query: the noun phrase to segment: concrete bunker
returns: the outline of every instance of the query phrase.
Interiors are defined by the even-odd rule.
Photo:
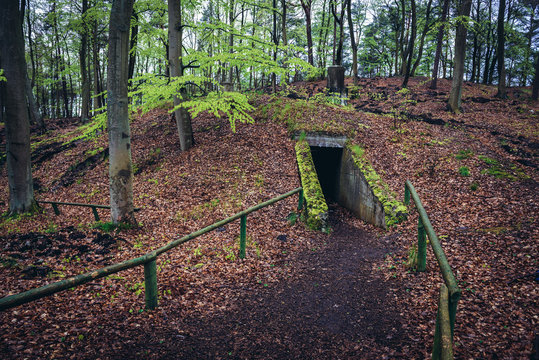
[[[354,146],[349,146],[345,136],[333,136],[314,134],[310,134],[303,137],[309,146],[314,166],[325,200],[331,202],[335,202],[354,213],[357,217],[367,222],[383,228],[387,227],[386,215],[394,215],[391,203],[395,201],[376,193],[367,179],[364,167],[359,164]]]

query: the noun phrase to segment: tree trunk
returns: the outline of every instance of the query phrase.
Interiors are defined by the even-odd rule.
[[[406,24],[406,16],[405,18],[406,13],[405,0],[400,0],[402,6],[401,15],[401,26],[400,39],[399,43],[401,56],[401,62],[400,67],[398,73],[399,75],[404,76],[407,59],[407,54],[408,46],[405,46],[405,43],[407,43],[407,35],[405,30]],[[398,61],[398,55],[397,58]]]
[[[283,56],[283,65],[285,69],[284,80],[287,85],[289,82],[288,67],[287,63],[288,59],[288,51],[287,47],[288,43],[286,42],[288,41],[287,36],[287,5],[286,0],[281,0],[282,14],[281,30],[282,36],[282,44],[285,50],[284,49],[285,52]]]
[[[478,35],[480,31],[480,10],[481,0],[477,0],[477,7],[475,11],[476,18],[475,19],[473,37],[473,43],[472,66],[472,73],[470,79],[471,82],[476,82],[479,77],[478,74],[478,62],[480,62],[480,52],[481,46],[480,48],[479,42]]]
[[[337,2],[331,3],[333,4],[332,9],[334,20],[334,58],[333,65],[337,65],[342,66],[343,58],[344,34],[344,17],[346,9],[346,4],[342,1],[349,1],[347,0],[341,0],[341,11],[337,16]],[[337,34],[336,27],[337,23],[339,25],[338,38],[337,42]],[[335,46],[335,43],[337,43],[337,46]]]
[[[353,24],[351,6],[351,0],[347,0],[348,25],[349,27],[350,37],[352,52],[352,69],[354,85],[358,85],[358,75],[357,54],[357,44],[355,38],[355,34]]]
[[[412,18],[411,21],[411,34],[409,39],[408,48],[406,52],[407,54],[406,65],[403,83],[402,87],[406,89],[410,75],[412,60],[416,34],[417,29],[416,12],[416,5],[415,0],[411,0],[411,14]]]
[[[138,13],[134,13],[132,17],[133,25],[131,30],[130,41],[129,63],[128,68],[128,79],[131,80],[133,79],[135,72],[136,57],[137,53],[136,51],[137,45],[139,24],[138,23],[139,18],[138,17]]]
[[[24,2],[19,6],[19,0],[1,0],[0,5],[0,52],[2,56],[0,67],[4,70],[7,81],[2,85],[5,110],[6,150],[9,190],[9,207],[11,215],[31,211],[36,207],[34,197],[31,167],[30,132],[25,88],[27,81],[27,76],[22,25],[24,13]]]
[[[102,91],[102,84],[101,84],[99,51],[98,34],[97,35],[98,30],[97,21],[94,21],[92,41],[92,51],[93,69],[94,103],[93,107],[95,112],[95,110],[103,107],[103,99],[101,95]]]
[[[463,21],[459,21],[456,31],[455,46],[455,54],[453,68],[454,66],[452,86],[448,103],[451,110],[456,113],[460,113],[461,97],[462,87],[464,72],[465,68],[464,68],[466,48],[466,40],[467,30],[466,25]],[[461,0],[458,13],[459,17],[468,17],[470,13],[472,0]]]
[[[535,74],[533,83],[532,94],[532,99],[536,101],[538,100],[539,94],[539,51],[536,56],[535,70]]]
[[[432,4],[432,0],[429,0],[427,6],[425,24],[425,26],[422,33],[420,43],[416,60],[414,64],[410,73],[410,76],[415,76],[415,73],[420,63],[420,61],[422,57],[424,46],[426,36],[429,31],[431,27],[430,20],[431,8]]]
[[[313,44],[312,33],[312,26],[311,22],[312,22],[311,14],[312,4],[312,0],[301,0],[301,5],[304,11],[305,16],[306,20],[306,32],[308,52],[308,61],[310,65],[314,66]],[[323,27],[323,25],[323,18],[322,23]],[[325,11],[324,14],[325,17]]]
[[[107,81],[107,115],[109,138],[109,174],[112,223],[121,223],[136,224],[134,213],[132,182],[133,184],[133,175],[130,144],[131,140],[128,111],[128,69],[130,21],[133,7],[133,0],[114,0],[112,5],[110,18]]]
[[[182,39],[183,33],[181,11],[181,1],[177,0],[168,0],[168,18],[169,27],[168,31],[169,39],[169,69],[171,77],[178,77],[183,76],[182,58]],[[184,108],[180,108],[175,111],[175,115],[180,143],[180,150],[185,151],[192,147],[193,141],[192,127],[190,113]],[[187,95],[184,88],[180,89],[180,97],[174,97],[174,105],[178,106]]]
[[[438,30],[437,39],[437,44],[434,61],[433,71],[432,76],[432,80],[430,86],[431,89],[437,89],[437,83],[440,59],[442,51],[444,31],[445,27],[445,24],[447,16],[449,4],[449,0],[444,0],[443,5],[442,11],[441,20],[440,20],[442,24]]]
[[[234,16],[235,0],[230,0],[229,7],[229,25],[233,30],[234,28],[234,21],[235,17]],[[229,76],[228,81],[231,87],[233,88],[234,78],[234,68],[235,67],[230,64],[229,69]],[[234,45],[234,35],[233,31],[231,31],[229,37],[229,53],[233,55],[234,49],[233,50]],[[170,1],[168,2],[173,1],[175,0],[169,0]],[[181,0],[180,3],[181,5]]]
[[[324,2],[322,6],[322,16],[320,29],[319,34],[318,52],[317,50],[318,58],[318,66],[319,68],[323,68],[323,58],[325,55],[325,51],[323,51],[323,47],[324,41],[326,36],[323,34],[327,34],[327,28],[325,23],[326,19],[325,20],[326,14],[326,0],[324,0]],[[310,12],[309,15],[309,22],[311,21],[310,18]],[[309,28],[311,27],[310,23],[309,25],[308,24]],[[314,65],[314,58],[313,60],[313,67]],[[329,19],[330,18],[328,14],[328,21]],[[311,38],[311,42],[312,44],[312,40]]]
[[[26,95],[28,107],[29,119],[31,124],[36,124],[40,129],[44,130],[46,128],[41,114],[38,107],[33,93],[30,79],[27,76],[26,81]]]
[[[88,9],[88,0],[82,0],[82,19],[81,42],[79,57],[81,74],[82,90],[82,94],[81,121],[84,123],[89,120],[90,96],[90,85],[86,62],[87,58],[88,40],[88,29],[86,25],[86,13]]]
[[[505,66],[505,59],[504,55],[505,41],[504,20],[505,16],[505,0],[500,0],[499,5],[498,19],[497,28],[497,40],[498,44],[497,49],[498,73],[498,91],[495,97],[503,98],[507,97],[506,91]]]
[[[273,59],[274,63],[276,63],[277,57],[278,35],[277,37],[277,0],[273,0],[272,4],[273,8],[272,15],[273,19],[273,23],[272,40],[274,45],[273,54]],[[276,74],[274,71],[272,74],[272,89],[273,93],[277,93]]]
[[[33,87],[35,83],[36,70],[35,59],[33,48],[32,30],[32,26],[30,18],[30,11],[27,11],[26,14],[28,33],[28,45],[30,53],[30,57],[32,66],[31,87]],[[23,1],[28,1],[28,8],[30,0],[25,0]]]

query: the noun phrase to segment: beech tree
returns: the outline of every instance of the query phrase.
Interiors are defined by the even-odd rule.
[[[532,90],[532,99],[537,101],[539,97],[539,51],[536,56],[535,69],[535,73]]]
[[[416,34],[417,30],[416,9],[416,5],[415,0],[411,0],[411,32],[409,40],[408,47],[406,51],[406,56],[403,60],[403,65],[405,65],[405,69],[404,78],[402,86],[404,88],[406,88],[409,80],[414,52],[414,47]]]
[[[498,91],[496,96],[502,98],[506,98],[506,85],[505,58],[505,33],[504,29],[505,7],[505,0],[500,0],[499,7],[497,30],[497,37],[498,43],[497,50],[498,72]]]
[[[136,224],[134,212],[132,182],[133,184],[133,175],[131,153],[131,139],[128,109],[128,70],[130,22],[133,6],[133,0],[114,0],[112,6],[110,17],[107,81],[107,118],[109,138],[109,174],[111,214],[113,223],[121,223]]]
[[[313,46],[312,31],[312,0],[300,0],[301,5],[304,12],[306,23],[306,34],[307,40],[308,56],[308,60],[309,64],[314,66]]]
[[[465,68],[466,42],[467,30],[466,23],[470,13],[472,0],[460,0],[458,11],[458,23],[456,31],[454,67],[452,85],[448,103],[451,111],[458,113],[461,111],[461,100],[462,86]]]
[[[437,43],[434,61],[432,76],[432,80],[430,86],[431,89],[437,89],[437,83],[439,68],[440,59],[442,51],[443,39],[444,33],[445,23],[447,16],[449,5],[449,0],[443,0],[443,4],[441,17],[440,21],[441,25],[439,28],[437,36]]]
[[[168,20],[169,26],[168,30],[169,38],[169,71],[171,77],[178,77],[183,76],[183,63],[182,58],[183,38],[182,9],[181,0],[168,0]],[[180,147],[183,152],[192,147],[193,141],[191,118],[189,113],[185,107],[179,107],[174,111],[177,127],[180,143]],[[179,96],[174,96],[174,104],[176,108],[187,96],[184,86],[177,89]],[[229,71],[232,75],[232,70]]]
[[[0,66],[4,71],[5,80],[2,84],[1,88],[5,111],[4,117],[6,133],[6,148],[9,191],[9,207],[11,215],[34,210],[37,205],[34,198],[31,164],[30,134],[26,94],[27,74],[24,50],[24,41],[22,27],[25,5],[25,0],[2,0],[0,4]]]

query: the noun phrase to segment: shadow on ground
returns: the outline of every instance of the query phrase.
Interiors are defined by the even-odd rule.
[[[356,228],[347,221],[349,215],[343,214],[343,210],[335,207],[332,218],[333,231],[326,246],[299,254],[293,265],[300,268],[299,276],[272,286],[248,292],[236,303],[236,307],[225,312],[205,317],[183,319],[178,330],[163,329],[159,336],[168,338],[166,348],[160,348],[162,357],[204,359],[334,359],[399,357],[405,352],[410,357],[410,340],[407,334],[402,334],[400,314],[401,310],[396,307],[391,289],[399,286],[378,276],[372,270],[375,262],[383,261],[385,254],[391,251],[388,239],[379,239],[363,230]]]

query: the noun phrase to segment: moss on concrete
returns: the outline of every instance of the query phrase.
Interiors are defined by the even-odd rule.
[[[378,198],[384,209],[386,226],[389,227],[398,223],[406,218],[407,208],[401,201],[397,200],[397,196],[389,187],[377,173],[365,155],[365,150],[357,145],[350,145],[349,143],[348,147],[352,154],[352,157],[357,167],[361,170],[374,194]]]
[[[327,229],[328,209],[316,171],[310,150],[309,144],[305,140],[301,140],[296,143],[295,150],[300,175],[301,183],[304,190],[304,196],[306,203],[306,209],[307,213],[305,219],[307,226],[312,229],[326,231]]]

